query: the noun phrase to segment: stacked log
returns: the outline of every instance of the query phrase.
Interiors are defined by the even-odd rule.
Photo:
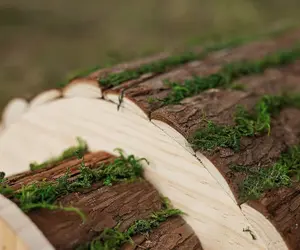
[[[20,174],[11,176],[2,183],[2,187],[11,190],[11,192],[6,191],[6,195],[25,212],[30,220],[26,219],[25,215],[19,217],[18,224],[23,224],[21,228],[17,228],[16,235],[25,230],[32,237],[23,237],[24,243],[34,249],[92,249],[93,246],[98,245],[99,249],[137,249],[141,248],[154,249],[181,249],[202,249],[201,244],[191,229],[180,216],[181,211],[171,208],[162,198],[156,189],[147,181],[139,178],[139,174],[134,175],[134,171],[141,167],[139,160],[133,156],[126,158],[122,156],[117,157],[102,151],[92,153],[86,153],[82,159],[68,158],[36,170],[24,172]],[[18,248],[15,240],[6,238],[4,234],[2,249],[28,249],[26,247]],[[11,204],[1,211],[2,218],[14,220],[9,208],[15,205]],[[46,239],[41,240],[37,230],[29,227],[33,223],[42,232]],[[55,192],[56,197],[52,200],[49,194],[52,188],[60,191]],[[91,174],[97,175],[96,179],[90,178]],[[109,179],[112,175],[117,179]]]
[[[300,60],[300,48],[297,43],[300,37],[300,30],[294,30],[276,37],[227,48],[200,50],[178,56],[163,54],[148,59],[99,70],[71,80],[69,84],[48,97],[38,98],[37,105],[29,105],[29,109],[7,126],[3,117],[4,128],[0,136],[0,153],[1,165],[9,175],[18,174],[8,178],[9,185],[21,187],[24,183],[24,177],[28,181],[46,178],[55,178],[47,172],[57,168],[52,166],[41,172],[30,171],[22,177],[32,161],[42,162],[74,144],[74,138],[79,135],[87,142],[92,152],[102,150],[111,155],[116,147],[120,147],[130,154],[147,158],[150,163],[143,168],[146,181],[135,183],[119,183],[110,187],[97,186],[101,197],[91,193],[69,194],[60,201],[67,204],[74,204],[90,214],[94,207],[101,207],[103,195],[112,192],[111,196],[135,197],[137,190],[141,192],[132,200],[132,204],[140,204],[138,199],[152,194],[155,201],[146,200],[142,214],[130,207],[127,212],[133,221],[143,219],[161,208],[162,204],[154,193],[160,193],[170,199],[172,206],[183,211],[184,215],[166,221],[148,235],[137,235],[132,238],[137,244],[147,249],[225,249],[289,249],[296,250],[300,248],[300,198],[299,188],[300,138],[300,89],[299,84]],[[67,216],[64,210],[46,211],[40,209],[28,213],[29,217],[55,248],[70,249],[95,237],[95,220],[86,226],[79,226],[80,217],[76,214]],[[99,213],[99,220],[109,224],[108,228],[116,227],[116,215],[112,212],[108,214]],[[107,205],[102,209],[123,210],[122,200]],[[186,222],[192,229],[182,229],[184,233],[175,234]],[[119,219],[128,225],[123,230],[129,229],[131,222],[121,216]],[[52,220],[58,223],[49,229],[46,224]],[[59,238],[59,230],[64,230],[65,238]],[[64,170],[69,162],[58,165]],[[98,237],[105,230],[100,226]],[[77,232],[69,233],[73,225]],[[131,244],[122,246],[130,249]],[[56,243],[61,240],[66,243]]]

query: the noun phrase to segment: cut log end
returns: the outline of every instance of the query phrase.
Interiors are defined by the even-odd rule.
[[[54,100],[60,98],[62,94],[60,90],[56,89],[50,89],[52,90],[45,91],[39,94],[32,99],[29,104],[29,109],[31,109],[37,107],[46,103]]]
[[[178,143],[185,149],[192,154],[195,155],[195,153],[190,144],[182,134],[180,134],[177,130],[170,126],[166,123],[162,121],[154,119],[151,119],[151,122],[158,127],[173,139]]]
[[[113,152],[115,148],[122,148],[125,152],[141,157],[145,157],[150,161],[150,165],[145,167],[145,178],[163,195],[169,198],[173,205],[187,214],[183,218],[192,228],[205,249],[232,249],[233,244],[236,249],[263,249],[263,244],[259,239],[255,241],[247,234],[243,232],[242,228],[249,226],[243,214],[235,203],[198,160],[159,128],[153,124],[130,111],[119,112],[114,104],[98,99],[77,98],[62,98],[27,113],[25,118],[1,136],[0,146],[5,145],[5,151],[0,152],[0,158],[4,166],[18,166],[20,170],[25,170],[36,154],[36,159],[44,159],[51,156],[47,148],[40,147],[40,140],[56,145],[56,150],[62,151],[67,147],[66,142],[71,141],[77,136],[85,139],[91,151],[102,149],[108,152]],[[16,149],[16,142],[19,146],[21,142],[15,139],[16,132],[22,130],[32,141],[24,147],[22,157],[17,159],[10,157]],[[55,133],[44,133],[42,129],[36,130],[32,123],[47,129],[55,127]],[[100,111],[102,116],[90,115]],[[25,152],[35,152],[29,155]]]
[[[3,111],[2,118],[2,122],[4,127],[7,127],[14,123],[18,121],[21,117],[28,109],[28,103],[25,99],[19,98],[14,98],[16,99],[12,99],[6,106]]]
[[[183,217],[174,217],[162,223],[147,235],[133,235],[133,244],[125,244],[124,249],[202,249],[198,237],[204,249],[215,250],[271,249],[282,250],[299,250],[299,188],[286,185],[293,180],[294,163],[299,161],[298,157],[290,156],[288,173],[280,170],[278,175],[269,172],[283,153],[293,146],[298,145],[300,132],[299,105],[285,107],[292,99],[282,99],[281,93],[299,92],[299,48],[294,46],[300,36],[298,30],[289,35],[242,45],[219,51],[209,48],[199,55],[194,53],[182,56],[156,58],[99,70],[83,78],[74,79],[63,90],[63,97],[21,115],[22,107],[10,115],[17,122],[1,133],[0,146],[0,165],[10,173],[27,169],[30,162],[34,157],[39,160],[51,156],[50,151],[62,150],[77,136],[85,138],[91,150],[104,150],[111,153],[117,147],[124,149],[127,153],[147,158],[150,164],[145,167],[144,176],[147,181],[119,183],[108,187],[102,183],[84,189],[84,193],[72,192],[60,197],[59,203],[75,205],[88,214],[87,224],[83,225],[76,213],[70,211],[41,209],[28,212],[29,216],[56,248],[73,247],[88,241],[103,232],[121,235],[136,221],[145,219],[150,213],[159,211],[162,207],[158,192],[168,197],[173,205],[186,213]],[[61,170],[54,167],[33,173],[36,179],[43,180],[47,171],[49,179],[54,181],[66,166],[62,164]],[[14,177],[10,184],[15,188],[20,188],[21,182],[28,183],[34,179],[30,171]],[[276,184],[281,186],[258,199],[239,206],[241,197],[257,197]],[[71,167],[73,178],[78,174],[73,167],[79,162],[73,159]],[[273,103],[278,114],[271,113]],[[120,231],[115,231],[115,224],[120,224]],[[185,222],[196,232],[189,231]],[[236,112],[237,105],[245,107]],[[268,136],[264,129],[272,129]],[[264,175],[272,179],[261,180]],[[105,232],[106,227],[114,230]],[[278,176],[283,178],[278,184]],[[54,225],[48,226],[49,220]],[[193,147],[187,143],[193,142]],[[41,147],[46,142],[45,148]]]
[[[63,96],[67,98],[77,97],[92,98],[102,98],[102,91],[97,81],[96,80],[80,78],[79,79],[75,79],[68,84],[63,90]]]
[[[134,113],[140,116],[145,119],[149,120],[147,113],[143,112],[145,111],[133,101],[125,96],[122,96],[122,93],[119,91],[105,91],[104,94],[104,98],[118,105],[119,110],[125,110],[123,109],[129,110]]]
[[[226,180],[220,172],[207,157],[205,157],[200,151],[196,151],[196,156],[199,160],[205,167],[210,173],[218,182],[224,189],[233,200],[237,203],[237,201],[232,191],[230,186]]]
[[[1,249],[14,250],[38,250],[42,249],[49,250],[54,250],[54,248],[47,239],[25,214],[12,202],[8,199],[1,195],[0,196],[0,245]]]
[[[241,207],[242,210],[251,225],[255,231],[255,232],[252,237],[256,237],[255,234],[265,242],[267,243],[267,245],[268,249],[281,250],[287,250],[289,249],[285,242],[278,231],[277,230],[271,222],[263,215],[255,209],[254,209],[250,206],[246,204],[242,204]],[[251,230],[247,231],[252,234]],[[244,229],[247,230],[249,229]]]
[[[180,249],[187,249],[202,250],[201,243],[193,231],[179,215],[180,213],[165,203],[156,189],[145,180],[139,179],[129,182],[117,182],[110,186],[106,186],[104,182],[98,181],[89,186],[84,188],[80,186],[78,191],[69,192],[56,200],[63,207],[73,207],[85,214],[85,221],[72,210],[58,208],[54,209],[38,208],[25,213],[18,209],[15,204],[4,198],[1,204],[0,216],[5,218],[9,226],[13,228],[16,233],[12,236],[16,241],[16,237],[23,238],[25,245],[22,249],[41,249],[47,246],[50,249],[75,249],[82,246],[84,250],[93,241],[109,245],[113,249],[138,249],[144,246],[148,249],[160,249],[171,250],[175,248]],[[72,180],[72,185],[82,173],[78,168],[84,162],[85,168],[94,169],[104,169],[115,162],[117,157],[101,151],[84,155],[84,160],[72,159],[50,167],[46,166],[38,171],[32,171],[8,178],[7,183],[14,191],[18,191],[24,186],[45,181],[55,184],[65,173],[69,169],[68,180]],[[130,236],[134,241],[129,244],[129,240],[123,239],[124,243],[118,243],[119,238],[115,237],[115,242],[107,240],[103,235],[107,230],[114,235]],[[5,234],[7,239],[6,244],[15,242]],[[38,227],[51,245],[46,240],[37,229]],[[0,229],[6,230],[8,227],[3,226]],[[144,232],[146,226],[151,227]],[[34,241],[35,247],[31,247]],[[8,248],[13,250],[17,248]]]

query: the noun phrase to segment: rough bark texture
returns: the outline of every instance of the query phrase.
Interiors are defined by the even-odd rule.
[[[262,75],[252,75],[238,79],[238,83],[245,85],[246,91],[218,89],[210,89],[196,96],[184,99],[180,104],[162,107],[160,102],[151,102],[150,99],[164,99],[170,92],[170,88],[164,84],[164,80],[179,82],[189,79],[194,75],[203,76],[218,72],[225,63],[245,60],[258,59],[277,50],[288,48],[296,44],[300,37],[300,29],[275,39],[267,41],[260,41],[244,45],[239,47],[210,53],[207,57],[200,61],[194,61],[159,75],[152,75],[143,79],[125,82],[118,86],[104,91],[104,93],[118,93],[125,89],[125,97],[133,101],[152,119],[162,120],[172,126],[189,140],[196,130],[204,126],[203,117],[219,124],[233,125],[233,118],[237,105],[244,105],[249,109],[253,107],[260,97],[265,94],[280,94],[284,92],[300,92],[300,60],[283,67],[267,69]],[[271,166],[287,148],[300,142],[300,110],[293,108],[285,108],[272,120],[270,136],[264,135],[243,139],[240,153],[234,153],[231,149],[221,148],[213,153],[203,152],[218,169],[230,185],[237,199],[239,195],[238,186],[245,176],[230,170],[229,166],[233,164],[266,167]],[[259,200],[248,203],[266,216],[275,226],[291,249],[300,249],[300,226],[300,209],[299,186],[295,185],[291,188],[285,188],[268,192]]]
[[[79,168],[81,160],[73,157],[56,164],[51,164],[51,165],[41,169],[33,171],[28,171],[8,177],[8,184],[15,190],[19,189],[22,185],[26,185],[34,182],[41,181],[45,179],[48,181],[53,181],[57,179],[65,174],[68,167],[70,171],[70,176],[76,176],[79,172]],[[84,158],[85,166],[91,168],[95,168],[101,164],[107,164],[113,161],[116,157],[108,153],[101,151],[95,153],[89,153],[85,154]]]
[[[164,99],[170,92],[170,87],[165,84],[165,80],[177,82],[180,83],[187,79],[191,79],[194,75],[201,76],[206,76],[218,72],[224,64],[244,60],[258,59],[270,53],[275,52],[280,49],[286,49],[297,43],[300,37],[300,30],[295,31],[272,40],[249,43],[239,47],[213,52],[208,54],[207,57],[202,60],[194,61],[159,75],[151,77],[151,79],[145,79],[133,84],[129,81],[122,84],[116,87],[108,89],[103,93],[120,93],[120,89],[124,91],[124,96],[136,103],[143,109],[145,113],[149,115],[161,106],[161,102],[150,102],[149,99]]]
[[[274,70],[266,71],[263,75],[247,77],[238,81],[246,85],[248,91],[220,90],[210,90],[194,97],[185,99],[180,105],[167,106],[157,110],[152,113],[152,118],[162,120],[178,130],[188,139],[192,136],[197,129],[203,127],[206,123],[203,118],[214,121],[218,124],[233,125],[233,121],[236,105],[242,105],[251,109],[262,95],[267,94],[281,94],[285,91],[299,93],[300,89],[300,62],[298,61],[291,65]],[[229,184],[237,199],[239,198],[239,193],[238,186],[245,177],[244,174],[235,172],[230,169],[231,165],[259,166],[264,167],[270,166],[279,158],[281,153],[287,150],[289,147],[300,143],[300,110],[293,108],[285,108],[272,120],[271,127],[271,134],[242,139],[240,152],[236,153],[232,150],[227,148],[221,148],[213,153],[203,152],[206,157],[215,165]],[[276,227],[279,232],[281,233],[291,249],[299,249],[300,245],[299,231],[300,217],[300,212],[299,185],[294,187],[277,191],[273,190],[263,196],[259,201],[251,202],[249,204],[265,215]]]
[[[153,230],[153,231],[149,236],[145,235],[140,235],[133,237],[135,245],[127,244],[122,247],[122,250],[137,250],[141,249],[162,250],[198,250],[202,249],[199,241],[191,229],[187,226],[182,218],[178,217],[174,217],[165,222],[163,222],[159,228]]]
[[[140,180],[130,183],[121,183],[110,186],[105,186],[101,183],[94,184],[91,188],[70,194],[60,198],[56,201],[64,206],[72,206],[80,209],[86,216],[86,220],[84,223],[77,213],[60,210],[37,209],[26,213],[30,218],[38,227],[56,249],[73,249],[82,244],[90,241],[99,235],[106,228],[112,228],[119,225],[119,231],[124,231],[135,221],[139,219],[147,219],[152,213],[162,209],[162,201],[158,192],[151,184],[144,180]],[[190,228],[180,216],[168,220],[151,233],[147,242],[136,240],[136,245],[150,244],[148,249],[158,249],[162,242],[169,245],[167,249],[193,249],[202,250],[201,245],[198,239]],[[10,186],[16,190],[27,184],[42,180],[53,181],[65,174],[67,168],[70,168],[70,178],[73,179],[79,172],[78,168],[81,160],[76,159],[66,160],[60,164],[36,171],[30,171],[10,177],[9,182]],[[86,167],[93,168],[97,167],[101,164],[107,164],[115,159],[115,157],[105,152],[87,153],[84,158]],[[137,235],[136,238],[140,240],[142,236]]]

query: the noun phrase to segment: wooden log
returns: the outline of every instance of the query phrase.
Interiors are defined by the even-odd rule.
[[[261,96],[267,94],[272,95],[287,92],[299,92],[299,60],[290,65],[265,71],[262,75],[246,77],[238,80],[246,86],[246,91],[218,90],[211,89],[193,97],[186,99],[177,105],[171,105],[160,108],[154,107],[150,108],[148,92],[144,91],[143,83],[134,87],[129,92],[137,91],[130,98],[131,103],[139,104],[133,110],[138,108],[151,113],[151,121],[158,126],[188,150],[191,151],[187,142],[197,129],[205,126],[206,122],[202,119],[204,115],[206,119],[222,125],[232,125],[234,115],[237,105],[243,105],[249,109],[253,108]],[[286,151],[290,147],[299,143],[300,123],[295,117],[300,116],[300,110],[293,108],[288,108],[281,111],[280,115],[272,121],[272,134],[242,140],[243,150],[238,154],[227,148],[222,148],[213,154],[197,150],[197,156],[210,172],[219,182],[232,198],[238,199],[239,194],[238,187],[244,177],[238,173],[234,173],[229,169],[230,165],[262,166],[271,165],[279,158],[281,153]],[[299,192],[297,184],[295,187],[280,189],[279,191],[273,190],[263,196],[260,200],[248,202],[242,205],[243,211],[260,236],[268,239],[270,245],[275,249],[297,249],[300,243],[297,237],[300,211],[297,201]],[[184,136],[176,135],[174,129]],[[147,109],[144,103],[149,103]],[[161,97],[156,90],[157,96]],[[281,241],[283,236],[285,242]]]
[[[151,112],[152,121],[183,146],[189,149],[187,142],[197,129],[205,125],[206,121],[201,120],[205,113],[205,118],[220,124],[232,124],[234,114],[237,105],[245,105],[248,109],[252,108],[261,96],[265,94],[279,94],[285,91],[292,92],[299,92],[299,61],[286,67],[265,71],[263,75],[247,77],[238,81],[246,85],[247,91],[217,90],[209,90],[201,94],[185,100],[177,105],[166,106]],[[294,118],[300,116],[300,110],[292,108],[283,110],[278,117],[272,123],[272,131],[270,136],[266,135],[245,140],[245,145],[242,151],[237,154],[230,149],[222,148],[212,155],[208,152],[198,151],[197,156],[228,193],[232,197],[236,199],[239,194],[238,187],[241,181],[241,176],[232,172],[228,167],[232,164],[251,166],[262,165],[269,165],[277,159],[288,147],[299,143],[299,132],[300,122]],[[300,211],[295,202],[299,192],[297,186],[286,190],[274,191],[266,195],[258,201],[254,201],[243,204],[242,208],[251,224],[255,226],[256,230],[261,237],[267,237],[274,249],[286,249],[285,245],[280,238],[282,236],[290,249],[297,249],[300,243],[297,237]],[[147,102],[148,96],[140,94],[136,103]],[[174,128],[184,136],[175,135]],[[139,108],[144,109],[144,104]],[[261,223],[264,218],[265,222]]]
[[[140,110],[135,107],[134,102],[144,111],[144,115],[151,116],[152,112],[161,106],[161,102],[157,101],[168,97],[171,91],[171,87],[166,84],[166,81],[182,83],[186,80],[192,79],[194,75],[203,77],[218,73],[226,63],[242,62],[246,60],[258,60],[265,56],[274,53],[279,50],[284,49],[297,45],[300,33],[297,33],[292,35],[290,34],[286,37],[279,37],[278,40],[263,41],[247,44],[241,47],[234,48],[230,50],[220,51],[210,53],[204,60],[194,61],[182,67],[177,68],[166,73],[134,85],[129,85],[126,82],[115,87],[105,90],[103,94],[105,99],[112,101],[118,104],[120,103],[120,95],[122,95],[124,100],[121,105],[121,107],[127,108],[135,112],[140,112]]]
[[[77,78],[64,88],[62,98],[45,104],[38,110],[29,111],[13,126],[5,129],[0,138],[0,154],[1,164],[10,175],[28,169],[29,163],[34,160],[42,161],[73,143],[75,136],[81,136],[87,141],[92,151],[102,149],[111,153],[115,147],[122,147],[128,152],[149,159],[151,164],[145,169],[145,178],[161,193],[169,197],[172,203],[187,214],[184,218],[194,231],[195,237],[188,234],[185,242],[195,242],[196,236],[200,239],[204,249],[296,249],[300,245],[298,235],[299,214],[298,197],[299,190],[297,184],[285,187],[279,186],[275,190],[270,187],[257,191],[261,196],[254,201],[242,200],[240,186],[250,178],[258,178],[253,174],[252,167],[259,174],[271,170],[282,163],[281,155],[294,145],[298,145],[299,135],[299,123],[296,118],[299,114],[297,99],[293,99],[292,107],[290,99],[277,99],[272,103],[279,114],[269,116],[268,106],[273,99],[262,99],[263,95],[280,95],[284,92],[298,92],[299,50],[284,51],[280,54],[268,55],[280,49],[287,49],[295,44],[300,35],[299,30],[272,40],[248,44],[232,49],[209,53],[202,61],[192,60],[160,72],[140,74],[132,79],[118,80],[118,84],[98,86],[95,83],[113,72],[123,72],[127,69],[136,69],[144,64],[140,63],[125,65],[116,69],[99,71],[86,78]],[[238,131],[242,135],[232,142],[215,140],[203,133],[208,126],[203,117],[224,134],[237,132],[236,105],[246,106],[242,117],[250,127],[239,126],[250,134],[244,136],[245,131]],[[173,242],[153,243],[139,235],[135,240],[144,247],[161,248],[161,244],[175,248]],[[193,88],[178,91],[184,96],[175,97],[175,87]],[[235,89],[231,84],[236,80],[246,89]],[[153,233],[152,238],[162,237],[164,230]],[[267,126],[271,126],[270,134],[257,126]],[[164,80],[175,81],[176,85],[165,85]],[[290,182],[291,172],[287,172],[285,181]],[[206,141],[210,146],[201,144],[204,138],[211,138]],[[267,123],[262,123],[260,114],[264,115]],[[16,149],[20,153],[18,158],[13,156]],[[16,137],[18,130],[23,132],[21,136]],[[46,140],[45,149],[39,146]],[[190,243],[189,247],[193,248],[198,243]],[[238,169],[247,169],[233,171],[232,164]],[[195,74],[201,78],[197,84]],[[216,77],[225,81],[221,85]],[[105,100],[92,100],[104,96]],[[208,84],[203,90],[201,84]],[[256,133],[251,133],[250,128],[254,129]],[[276,106],[278,100],[283,104]],[[211,87],[207,81],[212,81]],[[196,132],[202,136],[196,137]],[[174,231],[180,230],[175,226]],[[115,105],[108,100],[120,105]],[[256,60],[248,62],[244,60]]]
[[[254,59],[271,52],[280,49],[287,48],[298,41],[300,35],[299,30],[294,30],[291,32],[287,32],[275,39],[269,40],[264,40],[257,42],[247,44],[236,48],[229,44],[227,49],[220,50],[209,54],[205,53],[204,48],[197,48],[193,49],[194,56],[188,56],[191,60],[183,60],[185,67],[181,68],[178,73],[176,70],[180,65],[175,63],[172,67],[168,67],[163,71],[145,73],[131,79],[124,76],[119,76],[116,74],[129,70],[133,71],[148,64],[168,59],[168,57],[173,56],[169,53],[162,53],[155,56],[144,59],[140,59],[129,63],[123,63],[110,68],[101,69],[94,72],[85,77],[81,77],[73,79],[70,85],[63,90],[66,96],[91,97],[101,97],[104,95],[109,100],[119,103],[119,99],[110,94],[121,90],[127,89],[148,79],[149,80],[169,71],[175,71],[171,75],[178,74],[185,79],[189,79],[195,74],[203,74],[203,70],[205,70],[205,65],[209,65],[209,69],[212,70],[212,65],[215,65],[214,70],[217,70],[222,64],[235,61],[247,59]],[[114,80],[116,80],[122,84],[101,84],[101,79],[104,79],[110,76],[111,74],[115,74]],[[165,91],[166,87],[159,84],[158,88]],[[186,69],[184,75],[182,70],[184,68]],[[201,58],[197,60],[197,55]],[[160,62],[160,66],[165,63]],[[160,79],[164,79],[164,74]],[[145,91],[150,91],[146,87]],[[95,87],[99,86],[100,90]],[[202,62],[205,57],[204,64]],[[111,88],[112,92],[105,90],[110,90]],[[210,47],[208,51],[212,50]]]
[[[25,100],[21,98],[14,98],[7,104],[3,111],[2,116],[2,123],[4,127],[10,126],[10,125],[14,123],[27,111],[28,107],[28,102]]]
[[[61,97],[62,94],[60,90],[56,89],[52,89],[43,92],[39,94],[32,99],[29,104],[29,109],[31,109],[44,104],[50,101],[52,101],[56,99]]]
[[[117,73],[121,72],[125,70],[129,70],[134,69],[141,65],[157,61],[166,58],[171,55],[168,53],[163,53],[144,59],[139,59],[129,63],[122,63],[114,66],[110,68],[100,69],[95,71],[91,73],[86,77],[76,77],[70,81],[70,82],[63,90],[63,95],[67,97],[75,97],[73,96],[82,97],[100,98],[103,96],[102,92],[103,88],[99,88],[98,80],[100,76],[103,77],[113,73]],[[135,82],[140,80],[134,80]]]
[[[234,201],[194,156],[153,124],[129,111],[123,110],[118,111],[116,105],[104,100],[81,98],[65,98],[45,104],[39,108],[28,112],[22,117],[22,121],[12,127],[7,128],[2,135],[0,141],[0,153],[1,165],[5,167],[4,171],[10,174],[21,172],[27,170],[29,165],[33,161],[42,162],[75,144],[74,136],[82,137],[88,144],[90,151],[104,150],[112,154],[117,147],[124,149],[126,153],[148,158],[150,164],[145,167],[145,178],[163,195],[169,198],[173,206],[187,213],[183,217],[199,238],[204,249],[245,249],[265,249],[262,239],[253,240],[249,232],[244,232],[243,228],[252,228]],[[20,146],[23,150],[18,157],[11,157]],[[18,136],[16,132],[22,130],[22,137]],[[31,139],[29,143],[21,137]],[[45,147],[40,146],[47,140]],[[102,115],[91,115],[98,113]]]
[[[24,221],[21,227],[16,227],[12,237],[16,240],[22,240],[18,236],[25,226],[30,232],[23,238],[25,245],[20,248],[12,245],[6,249],[36,249],[31,247],[33,235],[38,237],[40,249],[73,249],[91,249],[84,244],[91,242],[109,229],[113,230],[118,225],[117,231],[125,235],[129,228],[142,220],[146,222],[154,212],[158,215],[162,211],[177,211],[170,208],[165,208],[160,196],[153,186],[145,180],[139,179],[133,182],[117,183],[111,186],[104,186],[105,182],[98,180],[89,187],[82,187],[58,197],[54,203],[58,202],[64,207],[72,206],[84,213],[86,217],[84,223],[77,213],[62,209],[49,210],[43,207],[25,212],[26,216],[17,209],[12,213],[11,208],[6,206],[4,210],[0,210],[0,214],[5,217],[9,227],[14,220],[7,215],[18,215],[19,221]],[[25,190],[28,185],[46,182],[54,184],[67,173],[65,169],[69,169],[69,184],[63,185],[72,185],[81,174],[79,166],[91,169],[104,169],[118,160],[112,155],[101,151],[99,152],[86,154],[83,159],[77,159],[65,160],[61,163],[40,169],[36,171],[28,171],[8,178],[4,183],[15,191]],[[133,250],[147,244],[148,249],[157,249],[164,244],[164,249],[189,249],[202,250],[201,243],[192,230],[181,217],[176,214],[166,218],[161,225],[159,220],[157,225],[153,226],[153,231],[141,231],[149,234],[147,238],[138,232],[130,234],[134,243],[126,241],[127,245],[121,244],[114,245]],[[40,235],[36,227],[38,227],[53,247]],[[5,243],[16,244],[9,238],[5,237]],[[20,203],[9,193],[10,198],[22,207]],[[6,225],[0,229],[10,229]]]

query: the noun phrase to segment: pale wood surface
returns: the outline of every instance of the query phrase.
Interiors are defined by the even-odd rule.
[[[11,250],[55,250],[48,241],[40,231],[22,211],[12,202],[6,198],[0,194],[0,249]]]
[[[52,101],[62,96],[61,90],[56,89],[52,89],[43,92],[39,94],[32,99],[29,104],[29,109],[31,109],[44,104],[45,103]]]
[[[28,107],[28,103],[25,99],[19,98],[14,98],[7,104],[3,111],[2,116],[2,123],[4,127],[8,126],[12,124],[17,121],[21,116],[23,114],[27,111]]]
[[[122,109],[118,111],[116,105],[102,100],[73,97],[75,98],[60,99],[47,103],[24,114],[18,122],[5,129],[0,138],[0,165],[5,167],[4,171],[11,174],[27,170],[30,162],[35,161],[41,162],[53,156],[58,155],[66,148],[75,144],[75,137],[79,136],[86,140],[92,151],[103,150],[113,153],[114,149],[118,147],[124,149],[127,154],[133,154],[139,157],[145,157],[150,161],[150,165],[145,167],[145,176],[162,194],[170,199],[174,206],[188,214],[184,217],[200,239],[204,249],[267,249],[261,239],[253,240],[251,235],[242,229],[251,227],[234,200],[230,197],[219,183],[195,157],[172,138],[154,124],[129,111]],[[15,157],[17,151],[19,157]]]
[[[101,98],[102,96],[102,91],[99,87],[99,85],[96,80],[84,79],[79,79],[81,78],[73,80],[70,84],[69,84],[62,90],[64,98],[65,97],[77,97],[96,98]]]

